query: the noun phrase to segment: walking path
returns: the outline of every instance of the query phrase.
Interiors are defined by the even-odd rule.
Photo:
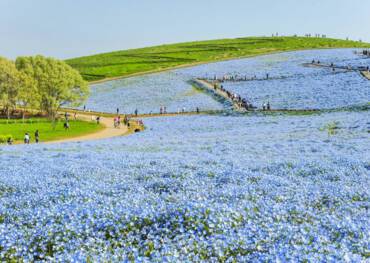
[[[130,133],[129,128],[125,125],[121,125],[121,127],[119,128],[115,128],[114,125],[114,118],[110,117],[101,117],[100,120],[100,124],[104,126],[104,129],[101,130],[97,132],[84,135],[80,136],[57,140],[45,142],[47,144],[55,143],[74,142],[86,141],[93,140],[102,139],[120,136]],[[81,120],[87,121],[91,121],[91,116],[93,115],[87,114],[82,114],[78,113],[76,117]]]
[[[342,70],[349,71],[360,72],[366,79],[370,80],[370,75],[369,68],[364,67],[348,66],[340,66],[325,64],[314,62],[316,63],[305,63],[304,66],[309,67],[332,68],[330,69],[335,70]]]
[[[228,101],[232,104],[235,111],[244,112],[246,109],[240,105],[241,104],[237,102],[231,98],[230,97],[227,92],[226,90],[223,90],[217,87],[213,86],[217,84],[215,84],[211,83],[206,80],[200,79],[194,79],[193,81],[196,86],[205,89],[210,92],[214,94],[219,97]]]
[[[370,80],[370,72],[368,71],[362,71],[361,73],[366,79]]]

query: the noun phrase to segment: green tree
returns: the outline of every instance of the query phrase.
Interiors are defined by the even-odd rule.
[[[0,103],[2,106],[3,110],[9,120],[11,111],[15,109],[17,101],[18,90],[19,84],[19,73],[16,68],[14,62],[11,61],[4,58],[0,57]]]
[[[87,97],[89,93],[89,88],[86,82],[82,78],[78,71],[75,70],[64,62],[52,58],[48,58],[41,56],[36,56],[32,57],[17,57],[16,64],[17,69],[32,78],[33,78],[36,84],[40,98],[40,106],[42,110],[46,111],[49,117],[54,121],[55,121],[58,110],[64,105],[75,106],[80,106]]]
[[[22,118],[24,122],[25,113],[27,110],[40,108],[40,96],[36,83],[34,79],[28,75],[22,72],[19,72],[19,85],[17,99],[17,103],[18,107],[22,108]]]

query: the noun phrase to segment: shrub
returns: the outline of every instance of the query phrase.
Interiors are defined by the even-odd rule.
[[[12,135],[0,135],[0,144],[6,143],[9,137],[10,138],[13,140],[13,139]]]

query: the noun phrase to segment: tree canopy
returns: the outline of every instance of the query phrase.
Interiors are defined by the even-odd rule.
[[[86,99],[89,93],[89,89],[87,83],[82,78],[78,71],[75,70],[64,62],[52,58],[48,58],[41,56],[36,56],[32,57],[18,57],[15,63],[18,70],[33,78],[36,83],[40,97],[40,103],[41,109],[47,112],[49,116],[54,119],[57,111],[64,105],[78,106]]]

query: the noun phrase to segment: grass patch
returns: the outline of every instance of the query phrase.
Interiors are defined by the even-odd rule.
[[[193,42],[183,43],[119,51],[94,55],[66,60],[67,63],[79,71],[86,80],[91,81],[96,81],[110,78],[121,77],[150,72],[160,71],[177,67],[217,61],[244,57],[248,57],[278,52],[309,49],[338,48],[365,48],[370,47],[370,44],[353,41],[319,38],[291,37],[248,37],[246,38],[227,39]]]
[[[27,131],[31,136],[31,142],[34,142],[34,134],[36,130],[39,130],[40,138],[41,142],[56,140],[79,136],[91,133],[96,132],[104,128],[102,125],[98,125],[94,122],[89,122],[78,120],[70,120],[70,129],[66,131],[63,126],[64,122],[62,121],[58,121],[54,130],[52,123],[48,119],[44,118],[30,118],[32,119],[27,119],[23,122],[21,119],[11,120],[0,119],[0,135],[11,135],[15,143],[16,142],[22,142],[25,134]]]

